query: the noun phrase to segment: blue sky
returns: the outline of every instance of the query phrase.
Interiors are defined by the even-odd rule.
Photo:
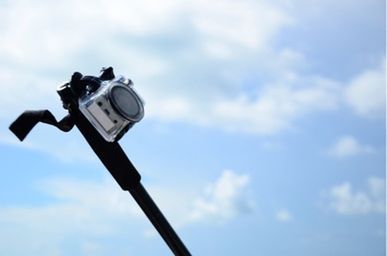
[[[0,96],[0,151],[1,155],[0,204],[0,255],[170,255],[169,250],[128,194],[120,189],[75,129],[66,134],[51,127],[38,125],[24,142],[20,143],[8,130],[8,125],[25,109],[50,109],[59,118],[65,115],[55,89],[75,71],[96,75],[102,66],[113,66],[116,73],[130,77],[146,103],[144,119],[130,130],[120,143],[141,173],[143,183],[194,255],[385,255],[385,145],[386,52],[385,2],[380,0],[352,1],[259,0],[227,1],[127,1],[27,1],[0,1],[0,79],[3,92]]]

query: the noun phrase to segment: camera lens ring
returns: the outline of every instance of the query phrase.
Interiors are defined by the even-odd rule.
[[[109,89],[108,94],[108,98],[111,103],[112,107],[122,116],[126,119],[133,122],[138,122],[143,118],[144,114],[144,110],[142,101],[134,91],[126,86],[119,83],[114,83]]]

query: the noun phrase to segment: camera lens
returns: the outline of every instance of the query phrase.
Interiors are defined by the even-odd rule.
[[[110,101],[111,101],[113,106],[118,112],[120,114],[125,118],[131,121],[140,121],[144,114],[143,106],[141,101],[135,92],[125,86],[119,85],[114,85],[110,88],[109,97]]]

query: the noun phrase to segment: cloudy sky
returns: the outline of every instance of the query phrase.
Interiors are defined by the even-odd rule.
[[[65,115],[55,89],[75,71],[95,76],[103,66],[113,66],[116,73],[130,77],[146,102],[144,118],[119,142],[141,173],[143,183],[194,255],[349,255],[385,255],[385,103],[386,99],[385,0],[349,1],[262,0],[176,1],[76,0],[54,1],[0,0],[0,156],[0,255],[170,255],[170,251],[128,194],[120,189],[75,129],[66,134],[48,126],[38,125],[24,142],[20,143],[8,130],[8,125],[25,109],[49,109],[59,118]]]

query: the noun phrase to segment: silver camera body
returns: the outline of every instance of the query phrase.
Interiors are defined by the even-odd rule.
[[[89,90],[86,87],[86,93],[79,98],[79,109],[81,112],[101,135],[106,141],[113,142],[117,140],[137,122],[138,122],[144,117],[144,102],[134,89],[132,81],[122,76],[108,80],[102,80],[97,90]]]

